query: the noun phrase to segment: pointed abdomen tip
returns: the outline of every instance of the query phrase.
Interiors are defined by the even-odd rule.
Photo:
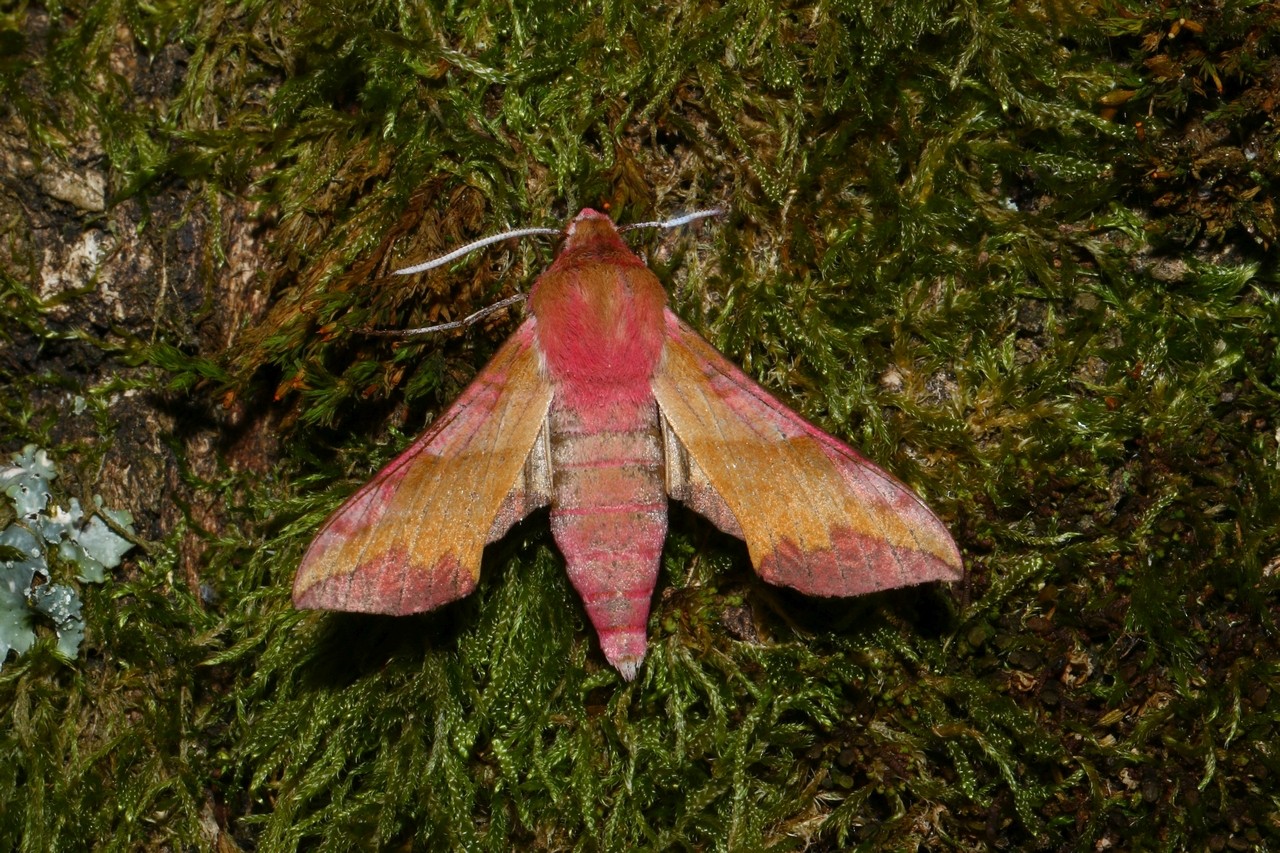
[[[604,633],[601,638],[602,650],[609,663],[629,682],[634,680],[646,654],[646,636],[643,630],[638,630]]]
[[[639,667],[642,661],[638,660],[630,660],[614,662],[614,666],[623,677],[625,681],[630,682],[634,680],[638,672]]]

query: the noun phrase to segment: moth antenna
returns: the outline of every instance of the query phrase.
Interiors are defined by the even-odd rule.
[[[473,251],[504,240],[536,235],[553,236],[562,236],[562,230],[538,227],[512,230],[486,237],[472,242],[442,256],[426,262],[393,271],[394,275],[407,275],[425,271],[444,265]]]
[[[483,247],[505,240],[534,236],[560,236],[563,232],[557,229],[532,227],[511,230],[476,240],[435,259],[393,271],[393,275],[409,275],[440,267]],[[366,330],[367,334],[381,337],[406,338],[452,330],[469,326],[489,315],[525,299],[526,294],[516,294],[477,311],[463,319],[421,328],[400,330]],[[626,225],[619,228],[619,233],[642,228],[673,229],[701,219],[722,215],[725,211],[721,208],[712,208],[688,213],[662,221],[651,221]]]
[[[617,231],[622,232],[643,228],[650,228],[673,229],[698,220],[724,214],[725,210],[721,208],[713,208],[704,210],[695,211],[663,221],[652,221],[630,224],[620,227]]]
[[[366,330],[365,334],[384,337],[405,338],[436,333],[466,327],[491,314],[526,299],[526,294],[515,294],[479,310],[460,320],[452,321],[427,327],[401,330]]]

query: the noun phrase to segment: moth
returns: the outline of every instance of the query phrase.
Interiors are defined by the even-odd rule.
[[[483,549],[536,509],[549,506],[551,531],[609,663],[632,681],[645,656],[647,622],[668,524],[668,500],[680,501],[726,533],[745,540],[753,565],[763,580],[815,596],[853,596],[894,587],[961,578],[962,558],[944,524],[905,485],[838,440],[791,411],[731,363],[669,309],[664,288],[605,215],[586,208],[567,227],[562,251],[530,289],[527,318],[452,406],[411,446],[329,517],[300,564],[292,596],[298,608],[404,615],[432,610],[469,594],[477,585]]]

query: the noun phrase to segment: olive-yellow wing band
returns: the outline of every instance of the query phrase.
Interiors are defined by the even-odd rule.
[[[330,517],[302,560],[292,593],[297,607],[400,615],[428,610],[467,595],[477,584],[484,545],[502,536],[522,516],[547,502],[549,477],[539,439],[545,440],[545,423],[552,396],[551,386],[540,371],[533,319],[527,319],[453,405],[421,437]]]
[[[936,580],[955,581],[963,575],[959,551],[943,523],[902,483],[784,406],[726,359],[670,311],[666,311],[667,340],[652,385],[663,419],[681,446],[668,451],[668,492],[746,543],[756,569],[765,580],[817,596],[849,596]],[[687,465],[671,462],[682,451],[687,454]]]

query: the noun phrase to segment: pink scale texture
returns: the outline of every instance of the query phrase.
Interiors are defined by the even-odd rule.
[[[846,596],[961,576],[960,554],[944,525],[907,487],[776,400],[666,309],[666,294],[657,279],[621,239],[609,218],[588,208],[570,223],[560,256],[536,282],[529,296],[530,316],[451,408],[416,443],[334,513],[303,558],[293,592],[297,606],[403,615],[433,609],[474,590],[483,548],[532,510],[549,505],[552,532],[607,660],[628,680],[634,679],[645,657],[647,624],[667,529],[667,498],[681,500],[725,532],[743,539],[762,578],[817,596]]]

